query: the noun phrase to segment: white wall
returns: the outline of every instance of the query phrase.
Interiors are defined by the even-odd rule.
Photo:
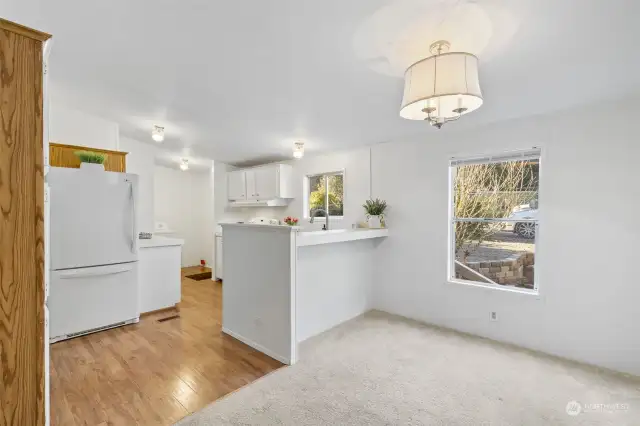
[[[296,341],[301,342],[307,339],[364,313],[371,309],[371,298],[375,278],[373,264],[379,239],[365,240],[297,247],[296,266]]]
[[[112,150],[118,150],[119,144],[119,127],[117,123],[103,119],[76,109],[68,107],[62,104],[53,98],[50,105],[49,136],[50,141],[70,145],[77,145]]]
[[[155,166],[154,161],[156,153],[158,150],[155,146],[137,141],[123,136],[120,140],[119,150],[128,152],[126,158],[127,172],[139,175],[139,191],[137,211],[138,226],[139,232],[153,232],[154,228],[154,180]]]
[[[446,125],[435,137],[420,141],[389,143],[374,146],[372,151],[373,195],[387,200],[390,207],[386,218],[391,234],[378,248],[373,301],[376,308],[389,312],[621,371],[640,375],[640,280],[637,257],[640,234],[638,227],[640,169],[637,163],[640,153],[636,118],[640,112],[637,101],[599,105],[595,117],[593,107],[558,114],[502,123],[458,133],[454,124]],[[448,161],[451,156],[494,153],[533,147],[542,147],[540,194],[540,229],[536,252],[536,273],[539,277],[540,297],[497,290],[447,283]],[[498,312],[499,321],[489,322],[489,311]]]
[[[212,265],[212,248],[214,244],[214,220],[213,191],[211,173],[190,171],[186,172],[162,166],[155,166],[154,181],[154,211],[155,221],[165,222],[169,228],[175,231],[175,236],[186,240],[182,252],[182,266],[188,266],[199,265],[201,259],[205,259],[208,265]]]
[[[331,220],[330,227],[335,228],[351,228],[351,224],[365,220],[362,205],[370,196],[370,149],[367,147],[348,151],[342,151],[320,156],[308,156],[298,160],[293,160],[287,163],[293,165],[293,179],[295,199],[285,208],[280,213],[282,219],[287,216],[292,216],[302,219],[305,212],[303,192],[306,176],[344,170],[344,216],[342,220],[335,219]],[[320,217],[315,220],[313,225],[308,224],[308,220],[302,221],[302,226],[306,228],[321,228],[326,219]]]
[[[224,229],[224,254],[223,331],[285,363],[295,363],[295,350],[296,346],[293,321],[295,289],[292,282],[295,276],[295,243],[291,230],[285,227],[226,225]]]

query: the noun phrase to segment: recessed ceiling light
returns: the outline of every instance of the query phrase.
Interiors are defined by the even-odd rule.
[[[152,139],[157,142],[162,142],[164,139],[164,127],[158,126],[159,125],[154,125],[154,127],[152,131]]]
[[[188,170],[189,166],[188,164],[188,160],[186,159],[182,159],[181,161],[180,168],[183,172],[184,171]]]
[[[300,141],[296,141],[298,142],[294,142],[293,153],[293,157],[297,159],[299,159],[303,157],[304,153],[304,142]]]

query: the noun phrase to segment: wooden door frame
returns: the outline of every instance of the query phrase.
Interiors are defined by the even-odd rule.
[[[50,35],[0,18],[0,47],[4,60],[0,65],[0,79],[0,90],[6,91],[1,100],[3,125],[0,130],[0,205],[2,212],[0,219],[0,303],[0,366],[0,426],[31,424],[38,426],[44,425],[48,416],[45,412],[44,315],[45,290],[44,170],[44,155],[43,90],[44,78],[42,56],[45,42]],[[19,312],[22,311],[35,312],[35,319]],[[35,216],[35,223],[27,225],[30,215]],[[23,82],[35,76],[34,84]],[[33,99],[33,102],[16,103],[25,99]],[[25,147],[22,143],[35,145]],[[26,212],[26,218],[19,215]],[[25,123],[33,119],[33,123]]]

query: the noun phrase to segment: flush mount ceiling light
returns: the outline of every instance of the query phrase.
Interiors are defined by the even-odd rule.
[[[293,153],[293,157],[297,159],[299,159],[303,157],[304,153],[304,142],[300,141],[296,141],[295,143],[294,141]]]
[[[180,165],[180,169],[183,171],[185,171],[189,169],[188,160],[186,159],[182,159]]]
[[[157,142],[162,142],[164,139],[164,127],[158,126],[159,125],[154,125],[154,127],[152,131],[152,139]]]
[[[439,129],[447,122],[459,119],[463,115],[478,109],[483,102],[478,75],[478,58],[470,53],[458,52],[449,52],[450,43],[441,39],[430,46],[432,56],[415,63],[408,68],[405,74],[404,94],[400,114],[405,119],[428,121],[432,125]]]

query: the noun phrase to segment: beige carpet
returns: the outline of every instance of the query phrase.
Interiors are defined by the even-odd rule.
[[[606,372],[485,340],[426,326],[382,313],[370,313],[305,342],[301,349],[301,361],[294,366],[281,369],[233,393],[178,423],[182,426],[255,425],[489,425],[493,426],[522,425],[640,425],[640,380]]]

